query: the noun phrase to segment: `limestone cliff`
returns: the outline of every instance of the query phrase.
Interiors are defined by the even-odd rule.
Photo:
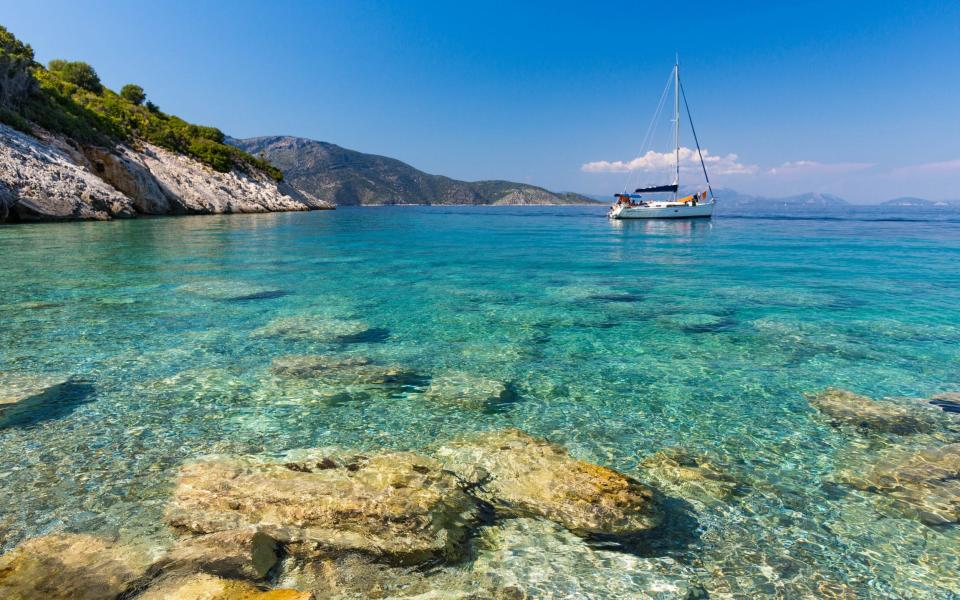
[[[256,170],[219,172],[191,158],[143,142],[136,148],[121,143],[111,148],[81,145],[63,137],[46,134],[35,137],[0,124],[0,221],[101,220],[148,215],[239,213],[305,210],[328,208],[332,206]]]

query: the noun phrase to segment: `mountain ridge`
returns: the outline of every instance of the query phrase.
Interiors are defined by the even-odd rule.
[[[339,205],[428,204],[526,205],[575,204],[595,204],[594,200],[584,195],[568,192],[553,192],[538,186],[502,180],[463,181],[440,175],[426,173],[398,159],[349,149],[332,143],[295,136],[276,135],[242,139],[226,138],[227,142],[278,167],[284,174],[285,180],[297,188],[320,200]]]

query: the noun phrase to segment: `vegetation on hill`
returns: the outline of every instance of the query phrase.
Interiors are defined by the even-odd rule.
[[[58,60],[51,61],[46,68],[35,62],[32,49],[0,25],[0,89],[4,90],[0,98],[0,121],[27,133],[32,133],[32,123],[52,132],[63,134],[83,144],[108,145],[119,142],[135,143],[143,140],[172,151],[190,156],[218,171],[227,172],[234,169],[264,171],[278,181],[284,176],[280,170],[268,163],[224,142],[225,135],[217,128],[191,124],[175,116],[166,114],[146,98],[143,88],[134,84],[123,86],[120,95],[103,86],[94,68],[87,63]]]
[[[285,136],[274,136],[230,141],[246,151],[266,158],[283,170],[289,183],[322,200],[341,205],[376,204],[592,204],[593,200],[577,194],[552,192],[536,186],[508,181],[484,181],[468,182],[426,173],[396,159],[353,151],[330,143]]]

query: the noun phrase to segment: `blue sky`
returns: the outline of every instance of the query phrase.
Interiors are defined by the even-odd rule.
[[[629,179],[641,182],[669,179],[654,154],[635,160],[677,50],[701,143],[709,151],[716,184],[747,192],[780,195],[810,191],[835,193],[861,203],[903,195],[960,199],[960,2],[639,3],[394,2],[31,2],[3,0],[0,22],[34,47],[39,61],[61,58],[90,61],[110,88],[138,82],[162,109],[239,137],[290,133],[395,157],[427,171],[469,180],[499,178],[535,183],[554,189],[606,194],[621,190]],[[665,120],[653,151],[669,150]],[[683,145],[693,145],[687,129]]]

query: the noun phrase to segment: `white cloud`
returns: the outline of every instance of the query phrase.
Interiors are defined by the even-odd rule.
[[[651,150],[645,154],[628,161],[596,161],[583,164],[580,169],[585,172],[596,173],[667,170],[674,168],[676,158],[673,152],[660,153]],[[713,174],[723,175],[738,174],[754,174],[759,168],[755,165],[746,165],[739,162],[737,155],[732,153],[722,156],[711,155],[705,148],[702,153],[709,172]],[[679,153],[681,169],[685,171],[699,171],[701,167],[697,151],[681,146]]]
[[[827,163],[822,163],[818,161],[806,160],[799,160],[797,161],[788,161],[777,167],[770,168],[767,173],[771,175],[782,176],[823,174],[843,174],[870,169],[877,165],[873,163],[853,162]]]
[[[960,159],[954,160],[941,161],[907,166],[893,169],[890,174],[894,176],[927,174],[948,173],[955,171],[960,171]]]

